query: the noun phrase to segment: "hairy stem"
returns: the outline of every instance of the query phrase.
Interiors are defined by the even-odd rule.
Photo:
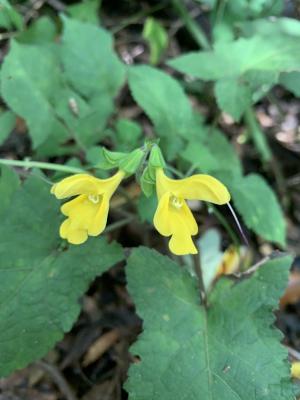
[[[0,157],[0,164],[11,166],[21,167],[26,169],[37,168],[50,170],[61,171],[71,173],[81,173],[85,172],[83,169],[60,164],[58,164],[42,162],[26,160],[17,160],[1,159]]]

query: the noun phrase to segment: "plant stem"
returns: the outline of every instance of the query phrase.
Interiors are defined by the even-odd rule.
[[[85,172],[83,169],[60,164],[58,164],[42,162],[26,160],[14,160],[4,159],[0,158],[0,164],[12,166],[21,167],[26,169],[37,168],[50,170],[61,171],[71,173],[81,173]]]
[[[201,303],[203,304],[206,309],[207,307],[207,298],[204,283],[203,279],[203,275],[201,266],[200,257],[199,253],[192,255],[192,256],[194,264],[194,270],[196,274],[198,282],[198,287],[199,287]]]
[[[206,35],[201,28],[191,17],[183,2],[183,0],[172,0],[172,3],[174,8],[182,19],[187,29],[199,45],[201,47],[206,50],[209,50],[211,46],[206,36]]]
[[[104,232],[104,233],[108,233],[113,231],[126,225],[131,222],[135,220],[137,218],[134,216],[129,216],[129,217],[122,219],[124,220],[117,221],[107,226],[107,227]]]
[[[168,170],[178,177],[180,178],[184,178],[184,174],[179,171],[175,168],[169,165],[167,165],[166,168]]]

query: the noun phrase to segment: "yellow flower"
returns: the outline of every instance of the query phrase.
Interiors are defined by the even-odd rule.
[[[119,171],[114,175],[107,179],[99,179],[87,174],[77,174],[62,180],[51,188],[51,193],[55,195],[57,199],[62,199],[73,196],[78,196],[61,206],[61,212],[68,217],[60,226],[60,236],[64,239],[73,244],[80,244],[86,241],[89,236],[96,236],[103,232],[106,226],[109,208],[109,202],[111,197],[125,175],[123,171]]]
[[[298,361],[294,361],[293,363],[292,361],[291,370],[291,374],[293,378],[300,379],[300,362]]]
[[[162,168],[156,169],[156,188],[159,203],[154,218],[154,226],[162,236],[171,236],[169,243],[169,247],[171,252],[177,255],[196,254],[197,250],[190,236],[198,234],[198,226],[185,200],[201,200],[211,202],[219,205],[228,203],[230,199],[230,195],[226,187],[219,181],[211,176],[199,174],[184,179],[176,180],[168,178],[164,173]]]

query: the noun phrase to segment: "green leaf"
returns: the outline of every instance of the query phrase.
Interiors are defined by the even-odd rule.
[[[84,22],[88,22],[94,24],[98,24],[99,22],[99,16],[98,14],[101,2],[101,0],[83,0],[83,1],[67,7],[67,10],[71,17],[80,21]]]
[[[100,141],[105,135],[104,129],[108,119],[113,111],[113,103],[111,97],[103,94],[96,95],[87,101],[71,89],[66,87],[59,91],[58,91],[55,98],[55,111],[62,121],[63,120],[72,136],[76,138],[78,142],[84,147],[88,147]]]
[[[0,205],[0,215],[1,221],[5,213],[5,211],[8,207],[13,199],[15,193],[19,187],[20,181],[17,174],[13,171],[15,170],[3,165],[0,168],[0,196],[1,200]]]
[[[241,38],[233,42],[227,43],[221,43],[212,51],[193,52],[174,59],[169,62],[170,66],[186,74],[200,78],[204,80],[216,80],[240,76],[250,71],[280,72],[294,70],[299,70],[300,58],[300,43],[299,38],[281,34],[269,37],[256,35],[250,38]]]
[[[116,137],[115,146],[116,150],[125,152],[130,151],[137,147],[141,143],[142,130],[139,124],[135,122],[125,118],[120,118],[116,123]]]
[[[280,205],[273,191],[267,183],[261,176],[255,174],[251,174],[244,177],[235,177],[235,179],[231,179],[225,180],[233,199],[235,207],[242,216],[248,228],[252,229],[257,234],[266,240],[277,243],[282,246],[285,246],[286,242],[286,225],[283,213],[280,207]]]
[[[140,357],[141,361],[132,365],[129,371],[129,379],[126,385],[130,400],[171,400],[175,399],[228,400],[292,400],[294,396],[287,359],[288,351],[280,342],[282,336],[272,325],[274,321],[273,309],[277,308],[279,299],[287,284],[289,268],[291,263],[291,257],[281,257],[265,263],[254,275],[237,284],[226,278],[219,282],[209,298],[209,307],[207,311],[200,305],[196,282],[176,263],[154,251],[144,248],[140,248],[133,251],[128,261],[127,272],[128,287],[137,307],[137,313],[144,319],[143,332],[131,349],[131,353]]]
[[[272,16],[280,14],[283,10],[284,4],[283,0],[250,0],[252,1],[244,0],[235,0],[234,3],[229,2],[226,8],[226,13],[227,13],[233,16],[238,20],[245,19],[257,18],[261,16]]]
[[[143,38],[148,41],[150,48],[150,63],[154,65],[158,63],[163,53],[168,45],[168,35],[166,31],[159,21],[151,17],[148,17],[145,22],[143,33]]]
[[[182,138],[190,138],[197,135],[201,129],[201,125],[193,111],[189,100],[179,83],[168,74],[153,67],[144,65],[142,66],[129,67],[129,86],[133,97],[151,120],[157,133],[161,138],[160,146],[161,145],[168,159],[172,159],[182,147]]]
[[[140,218],[142,222],[143,222],[147,221],[148,223],[153,224],[153,220],[155,212],[157,208],[157,198],[156,194],[149,197],[147,197],[142,194],[141,194],[138,200],[137,209]]]
[[[53,42],[57,34],[57,30],[56,26],[54,22],[50,17],[46,16],[42,16],[31,24],[28,29],[21,33],[17,38],[18,42],[30,44],[43,44]]]
[[[242,174],[242,166],[240,160],[233,147],[225,136],[225,134],[215,129],[208,127],[206,129],[206,134],[203,140],[194,141],[190,141],[185,149],[181,154],[182,158],[198,168],[201,173],[209,173],[213,174],[217,171],[221,171],[239,176]]]
[[[4,111],[0,116],[0,145],[5,141],[15,126],[16,122],[16,118],[15,114],[10,111]]]
[[[94,238],[80,246],[71,246],[65,250],[59,247],[60,241],[58,237],[59,222],[59,203],[54,197],[50,195],[49,188],[40,178],[32,177],[26,181],[25,186],[14,194],[10,207],[6,211],[6,218],[1,222],[0,233],[1,238],[0,249],[0,273],[1,277],[0,300],[0,317],[1,321],[0,344],[0,375],[4,376],[43,356],[56,342],[62,338],[64,333],[70,330],[80,311],[78,299],[86,290],[90,281],[114,264],[122,259],[122,252],[119,246],[115,244],[107,244],[105,238]]]
[[[10,29],[17,28],[18,30],[22,30],[23,28],[23,21],[22,17],[7,0],[0,0],[0,27],[8,30]]]
[[[12,41],[10,51],[3,62],[1,77],[1,92],[4,99],[11,109],[17,114],[23,117],[27,122],[34,147],[36,147],[43,143],[52,132],[56,121],[53,112],[51,101],[58,90],[60,86],[60,74],[58,62],[53,51],[50,47],[42,46],[30,46]]]
[[[221,80],[217,81],[215,87],[215,91],[217,102],[220,108],[224,111],[231,115],[238,122],[245,111],[252,103],[252,94],[250,89],[246,82],[243,82],[237,79],[233,78],[229,79]]]
[[[288,73],[283,73],[280,75],[280,79],[279,83],[283,86],[289,91],[293,93],[296,97],[300,97],[300,72],[290,72]]]
[[[107,31],[92,24],[70,19],[63,16],[64,30],[62,40],[61,57],[65,73],[69,81],[78,92],[85,96],[90,97],[96,94],[103,93],[110,96],[115,96],[124,82],[125,74],[124,66],[116,55],[113,50],[113,41],[111,35]]]
[[[256,34],[262,35],[267,37],[271,37],[275,35],[282,34],[298,37],[300,36],[300,23],[297,19],[284,17],[276,18],[269,19],[263,18],[250,21],[246,21],[238,24],[239,28],[245,36],[252,36]]]

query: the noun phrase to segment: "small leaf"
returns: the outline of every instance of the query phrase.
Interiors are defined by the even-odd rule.
[[[1,280],[0,297],[0,317],[1,321],[0,342],[0,376],[4,376],[43,356],[57,341],[62,339],[64,333],[70,330],[80,311],[78,299],[86,290],[91,280],[105,271],[111,266],[122,259],[122,250],[117,244],[107,244],[105,238],[93,238],[83,245],[79,246],[72,246],[63,250],[60,246],[58,231],[60,222],[59,213],[60,204],[50,193],[50,186],[46,185],[40,178],[30,177],[26,182],[23,188],[15,192],[10,207],[6,209],[6,217],[2,220],[0,230],[1,241],[0,250],[0,276]]]
[[[199,303],[199,295],[196,282],[176,263],[154,251],[144,248],[140,248],[133,251],[128,261],[127,270],[128,287],[137,307],[137,313],[144,319],[143,332],[131,349],[132,354],[139,356],[141,360],[130,367],[128,380],[126,386],[130,400],[172,400],[176,399],[231,400],[292,400],[294,396],[287,359],[288,351],[280,342],[282,335],[272,326],[274,319],[272,312],[276,307],[286,285],[291,261],[291,257],[281,257],[265,263],[253,276],[238,283],[225,278],[219,281],[209,298],[209,307],[206,311]]]
[[[75,89],[84,96],[91,97],[95,94],[103,93],[110,96],[115,96],[122,85],[125,77],[125,70],[123,65],[113,50],[113,41],[111,35],[107,31],[92,24],[70,19],[64,16],[63,18],[64,30],[62,40],[61,56],[66,76]]]
[[[154,65],[158,63],[163,53],[168,45],[168,36],[166,31],[159,21],[149,16],[146,20],[143,31],[143,38],[147,40],[149,44],[150,48],[150,63]]]

